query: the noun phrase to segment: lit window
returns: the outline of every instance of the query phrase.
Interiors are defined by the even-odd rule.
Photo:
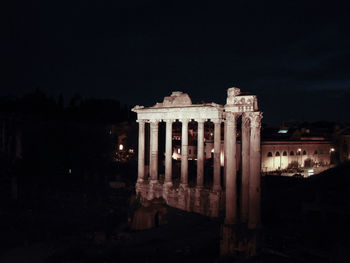
[[[181,152],[181,149],[179,147],[177,150],[178,154],[182,153]]]
[[[121,150],[121,152],[124,148],[124,147],[121,143],[119,146],[119,150]]]

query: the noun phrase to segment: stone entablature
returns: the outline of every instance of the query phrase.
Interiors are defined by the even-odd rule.
[[[137,106],[132,110],[138,113],[138,121],[142,120],[147,121],[156,120],[160,121],[173,120],[180,120],[184,119],[193,120],[215,120],[222,121],[223,106],[214,103],[210,104],[195,104],[184,106],[163,106],[157,105],[153,107],[143,107]]]

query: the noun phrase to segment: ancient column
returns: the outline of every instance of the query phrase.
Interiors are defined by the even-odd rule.
[[[138,120],[139,125],[139,129],[138,148],[138,177],[137,182],[141,182],[140,183],[144,180],[144,175],[145,169],[144,165],[145,157],[145,120]]]
[[[165,160],[165,185],[169,186],[170,188],[172,185],[172,128],[173,120],[166,120],[166,144],[165,149],[166,147]]]
[[[224,138],[226,143],[225,152],[227,164],[226,165],[226,207],[225,224],[233,224],[237,223],[237,196],[236,173],[236,114],[232,112],[226,112],[226,118],[225,122],[226,130],[226,138]]]
[[[249,117],[247,113],[243,113],[242,118],[242,134],[241,138],[242,160],[242,182],[240,203],[241,205],[241,222],[243,223],[247,223],[248,219],[248,208],[249,192],[249,188],[250,154],[250,121]]]
[[[158,124],[159,120],[151,120],[150,125],[150,173],[151,183],[153,183],[157,182],[158,178]]]
[[[203,188],[204,176],[204,121],[203,119],[199,119],[198,121],[197,119],[198,124],[197,147],[197,188]]]
[[[186,187],[187,187],[188,183],[188,124],[189,120],[187,119],[184,119],[180,120],[182,123],[182,128],[181,147],[181,186]]]
[[[250,115],[251,126],[250,143],[250,166],[249,189],[249,213],[248,228],[253,229],[258,228],[260,221],[260,213],[261,191],[261,175],[260,171],[261,167],[260,137],[260,133],[262,114],[261,112],[251,112]]]
[[[221,169],[220,165],[220,161],[221,141],[221,120],[214,120],[214,168],[214,174],[213,187],[213,191],[219,191],[221,190],[220,169]]]

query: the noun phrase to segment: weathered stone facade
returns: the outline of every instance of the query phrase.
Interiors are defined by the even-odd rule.
[[[186,94],[178,91],[172,93],[170,97],[165,97],[162,103],[158,103],[152,107],[136,106],[132,110],[137,113],[137,119],[139,126],[138,175],[136,186],[136,192],[144,199],[150,200],[161,197],[165,199],[168,205],[184,210],[194,212],[213,217],[218,217],[221,211],[225,211],[225,219],[221,249],[223,254],[235,253],[237,246],[236,238],[232,233],[238,224],[244,224],[246,229],[254,230],[259,227],[260,219],[260,133],[262,113],[258,111],[257,98],[253,95],[240,95],[240,88],[229,88],[227,94],[227,102],[225,106],[214,103],[204,104],[192,104],[190,97]],[[214,123],[213,184],[210,189],[206,189],[203,184],[204,172],[204,122],[209,120]],[[192,120],[198,123],[197,146],[197,179],[195,187],[190,187],[188,183],[188,123]],[[181,138],[181,180],[178,187],[174,187],[172,179],[172,124],[176,119],[182,123]],[[158,168],[158,124],[162,121],[166,123],[165,154],[165,178],[164,182],[159,181]],[[237,134],[237,120],[240,116],[242,120],[242,176],[241,194],[238,196],[237,175],[237,144],[236,140]],[[149,178],[145,176],[145,123],[150,124],[150,145]],[[225,184],[221,185],[220,175],[221,127],[222,121],[224,125],[224,172]]]

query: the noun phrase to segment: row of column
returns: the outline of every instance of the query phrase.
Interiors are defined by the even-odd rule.
[[[225,131],[225,167],[226,189],[226,211],[225,222],[228,224],[235,224],[239,222],[248,223],[248,227],[253,229],[257,227],[260,221],[260,171],[261,161],[260,144],[261,112],[248,112],[242,114],[242,134],[241,140],[242,150],[242,176],[241,195],[238,197],[237,184],[236,141],[237,119],[241,114],[230,112],[226,112]],[[240,205],[240,214],[238,214],[238,202]]]
[[[158,179],[158,126],[159,120],[150,120],[150,183],[156,183]],[[188,187],[188,125],[189,119],[181,119],[182,125],[181,148],[181,179],[180,186],[184,187]],[[221,120],[214,120],[214,177],[213,190],[217,191],[221,190],[220,179],[220,166],[221,124]],[[204,119],[197,120],[198,126],[197,159],[197,188],[203,188],[204,180]],[[165,164],[165,186],[172,186],[172,124],[175,120],[165,120],[166,124]],[[145,177],[145,126],[146,120],[138,120],[139,125],[138,162],[138,182],[142,182]]]

